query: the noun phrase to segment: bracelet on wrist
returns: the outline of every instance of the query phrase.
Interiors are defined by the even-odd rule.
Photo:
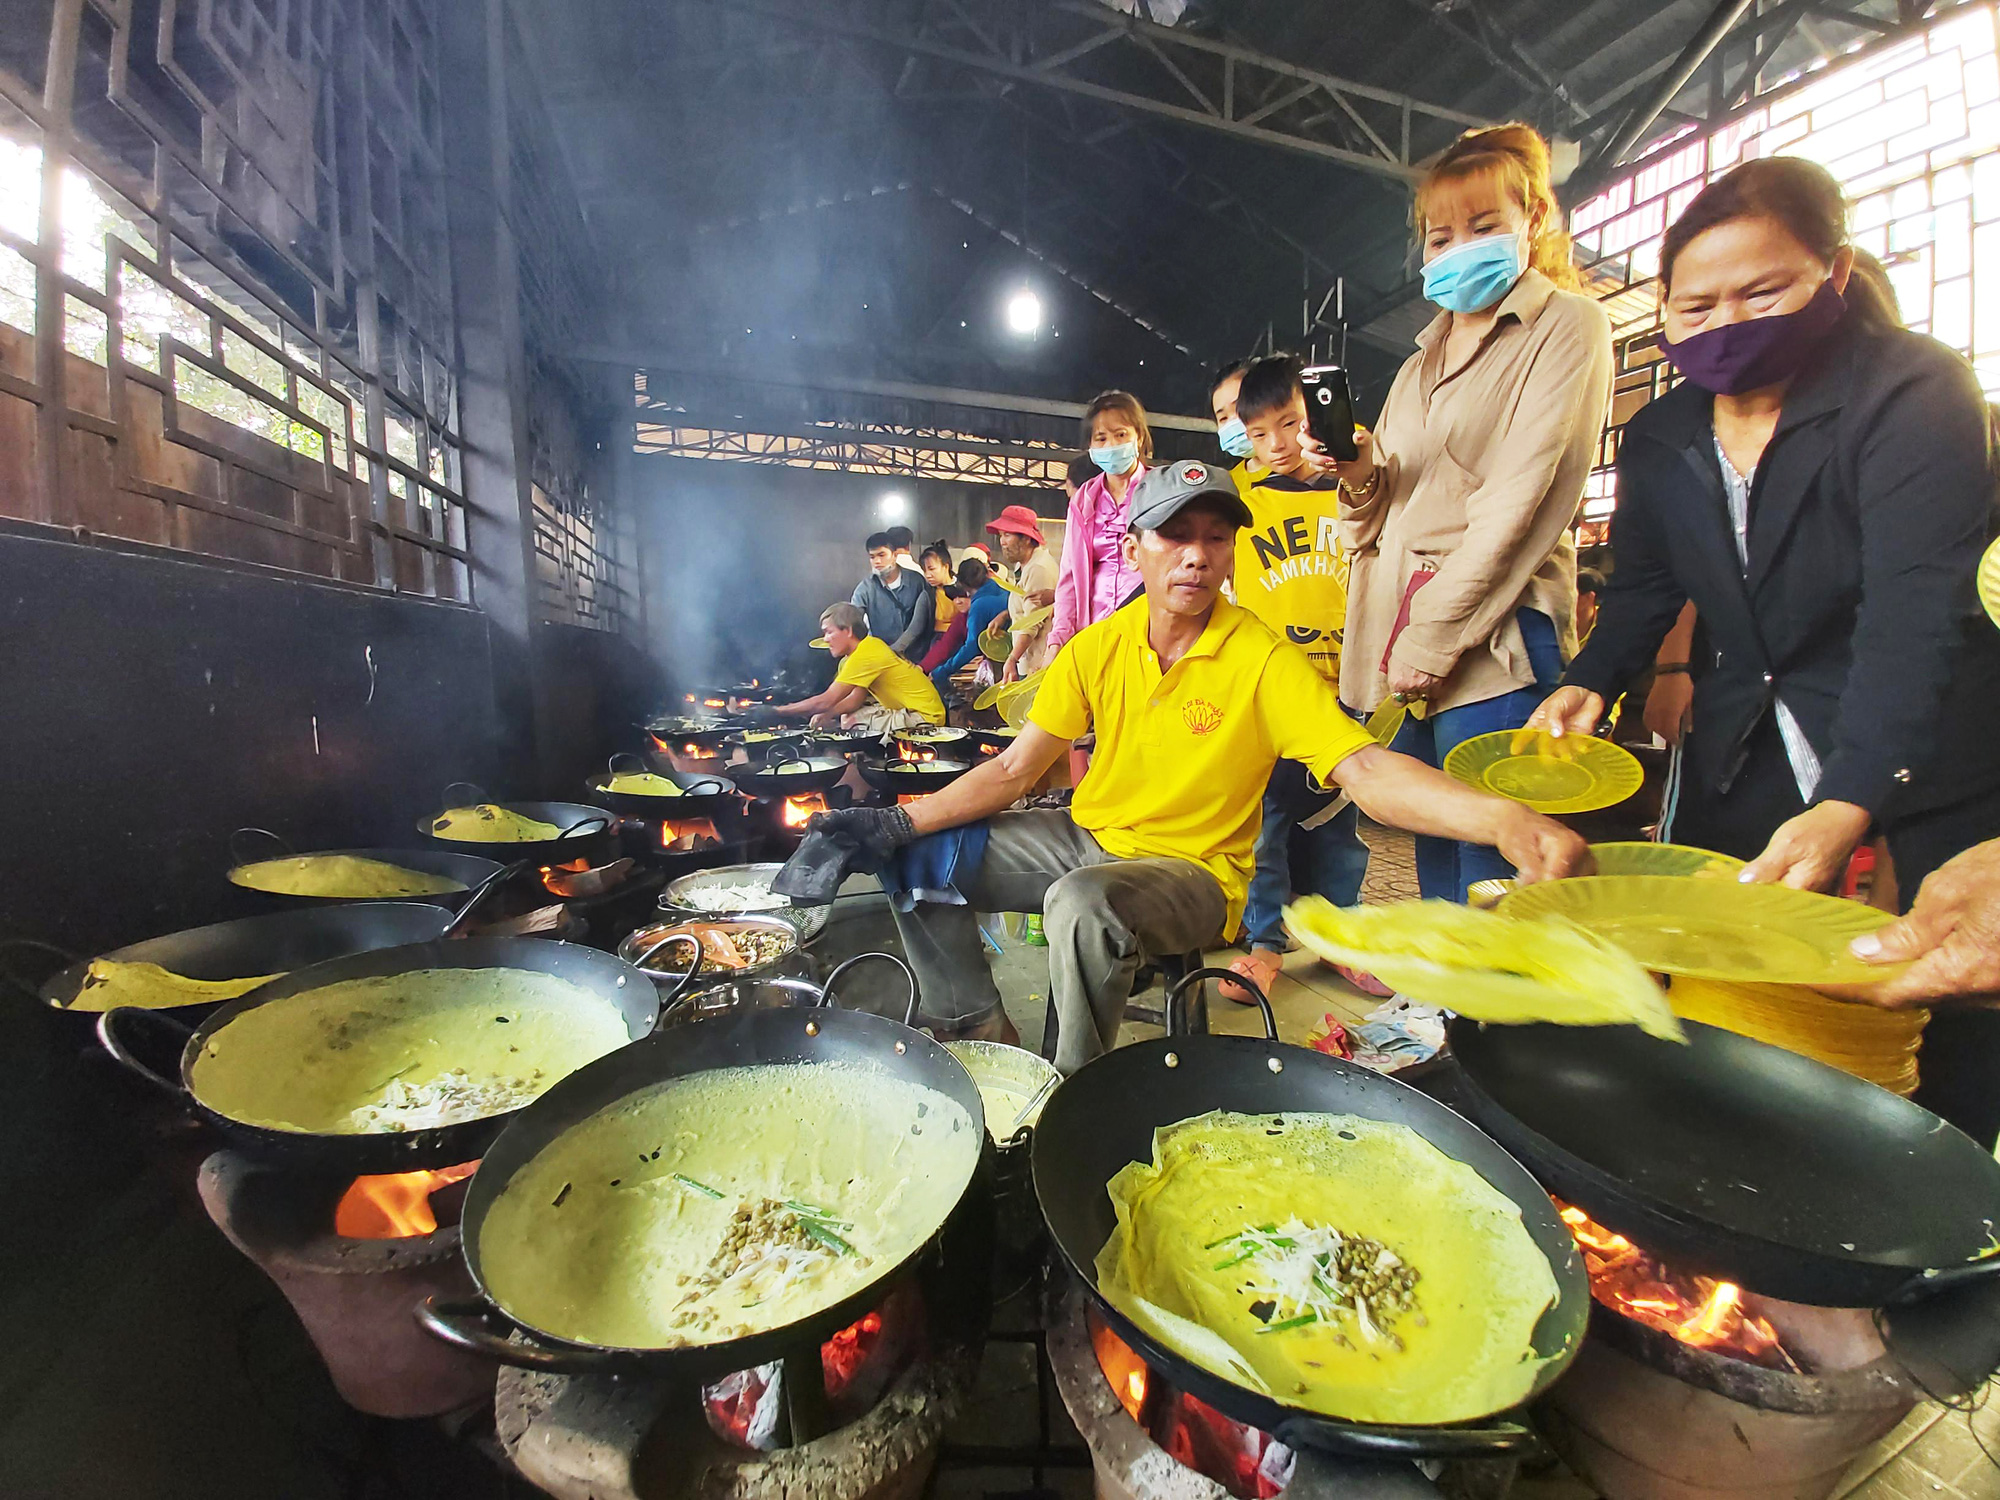
[[[1379,464],[1371,473],[1367,482],[1358,490],[1352,486],[1343,478],[1338,480],[1339,489],[1349,500],[1359,502],[1373,497],[1380,487],[1382,472]]]

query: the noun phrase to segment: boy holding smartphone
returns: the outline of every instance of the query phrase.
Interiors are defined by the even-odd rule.
[[[1305,652],[1318,674],[1337,689],[1346,607],[1347,560],[1338,540],[1337,487],[1316,475],[1300,443],[1309,419],[1299,360],[1283,353],[1255,361],[1242,371],[1234,395],[1234,414],[1243,426],[1251,454],[1235,475],[1252,519],[1237,538],[1233,591],[1237,602]],[[1268,991],[1289,945],[1280,914],[1296,892],[1321,895],[1341,906],[1356,903],[1368,860],[1351,804],[1307,829],[1335,800],[1335,795],[1313,789],[1303,764],[1280,760],[1267,787],[1241,941],[1247,955],[1229,966]],[[1342,970],[1343,976],[1370,993],[1388,993],[1372,977]],[[1224,984],[1225,997],[1248,1001],[1246,991]]]

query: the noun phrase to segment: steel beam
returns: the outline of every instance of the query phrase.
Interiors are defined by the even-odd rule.
[[[913,30],[876,20],[869,7],[820,0],[804,6],[781,0],[689,0],[888,47],[1022,83],[1071,94],[1255,144],[1277,148],[1408,183],[1418,174],[1402,149],[1386,150],[1384,138],[1372,129],[1359,135],[1371,149],[1360,150],[1279,126],[1266,117],[1251,123],[1235,112],[1244,89],[1240,73],[1251,71],[1311,86],[1296,108],[1321,91],[1352,115],[1363,102],[1462,128],[1490,123],[1480,117],[1273,58],[1242,47],[1109,12],[1085,0],[1048,0],[1039,11],[1069,14],[1087,21],[1095,30],[1038,54],[1034,30],[1025,27],[988,45],[966,46],[941,39],[922,26]],[[1173,87],[1154,95],[1108,85],[1064,71],[1075,61],[1117,44],[1146,62]],[[1195,57],[1227,86],[1203,88],[1194,78]],[[990,41],[983,27],[972,31],[974,41]],[[963,11],[954,6],[954,19],[964,24]]]
[[[1694,75],[1736,23],[1751,9],[1755,0],[1720,0],[1677,59],[1578,177],[1588,182],[1616,167],[1624,155],[1640,142],[1659,115]]]

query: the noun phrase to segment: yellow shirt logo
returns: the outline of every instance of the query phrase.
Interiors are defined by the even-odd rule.
[[[1206,736],[1220,727],[1223,721],[1222,710],[1212,703],[1202,698],[1189,698],[1182,706],[1182,718],[1188,729],[1197,736]]]

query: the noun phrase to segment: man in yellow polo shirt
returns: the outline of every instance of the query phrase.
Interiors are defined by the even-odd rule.
[[[895,653],[885,641],[870,634],[866,615],[857,605],[844,602],[827,607],[820,619],[821,634],[839,666],[833,683],[823,693],[770,710],[779,717],[805,717],[817,722],[839,720],[849,727],[860,727],[883,733],[920,724],[943,724],[945,715],[940,694],[919,667]]]
[[[903,807],[841,809],[815,818],[814,829],[845,834],[881,861],[915,838],[986,820],[988,837],[975,869],[961,859],[954,883],[967,904],[920,903],[895,921],[919,979],[926,1022],[951,1035],[1014,1039],[982,950],[977,911],[1044,912],[1060,1031],[1057,1067],[1070,1072],[1111,1045],[1140,962],[1216,944],[1243,908],[1264,787],[1279,756],[1303,761],[1323,783],[1344,785],[1369,814],[1398,827],[1496,845],[1528,881],[1570,873],[1588,859],[1583,840],[1556,822],[1378,747],[1347,715],[1303,653],[1220,594],[1247,511],[1225,472],[1197,462],[1155,467],[1134,490],[1124,557],[1144,580],[1145,596],[1077,634],[1053,661],[1024,728],[1011,747],[938,793]],[[1098,739],[1091,770],[1068,809],[1009,811],[1078,736],[1094,725]]]

